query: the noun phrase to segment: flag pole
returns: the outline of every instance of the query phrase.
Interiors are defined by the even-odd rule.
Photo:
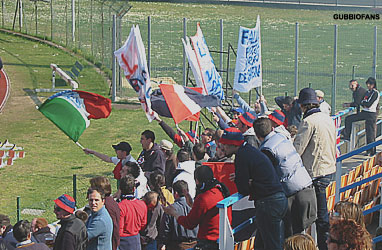
[[[198,135],[197,132],[198,134],[198,128],[197,130],[199,121],[199,119],[196,123],[195,132],[195,136],[193,140],[194,145],[196,140],[196,139]]]
[[[83,150],[86,149],[78,142],[76,142],[74,143],[78,146]]]

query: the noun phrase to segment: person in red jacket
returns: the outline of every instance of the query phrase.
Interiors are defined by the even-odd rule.
[[[165,206],[163,208],[165,213],[175,217],[178,223],[187,229],[192,229],[199,225],[199,230],[197,236],[197,240],[198,242],[195,248],[198,249],[218,250],[219,248],[217,241],[219,237],[219,212],[216,206],[218,202],[229,196],[229,192],[226,186],[215,179],[211,168],[203,165],[196,169],[194,173],[194,176],[197,187],[196,197],[191,209],[191,210],[187,216],[180,216],[171,205]],[[231,211],[228,211],[229,220],[232,220]],[[188,200],[190,203],[190,196]]]
[[[120,225],[119,227],[120,241],[119,250],[141,250],[141,245],[139,231],[145,227],[147,223],[147,207],[144,201],[136,199],[134,195],[135,187],[135,180],[133,176],[127,175],[121,179],[120,185],[121,193],[121,197],[122,201],[118,204],[120,209]]]

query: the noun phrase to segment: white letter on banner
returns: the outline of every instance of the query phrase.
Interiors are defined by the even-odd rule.
[[[253,88],[262,86],[262,75],[261,52],[261,47],[260,24],[260,18],[258,15],[257,20],[256,27],[252,29],[241,27],[240,28],[238,43],[236,66],[235,70],[234,85],[234,89],[240,92],[248,92]]]
[[[191,41],[193,46],[197,61],[201,74],[204,87],[207,91],[207,95],[214,95],[218,96],[220,100],[224,100],[224,92],[222,86],[222,81],[221,77],[217,71],[212,58],[209,51],[201,29],[199,23],[197,25],[197,31],[195,36],[191,37]]]

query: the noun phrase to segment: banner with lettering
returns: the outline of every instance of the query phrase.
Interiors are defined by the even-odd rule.
[[[191,37],[191,41],[199,68],[202,76],[203,88],[206,92],[205,94],[218,96],[220,100],[224,100],[224,92],[222,87],[223,85],[221,77],[217,71],[210,53],[199,23],[197,25],[197,30],[196,35]]]
[[[261,51],[260,21],[260,17],[258,15],[257,22],[255,28],[251,29],[243,27],[240,28],[238,43],[237,55],[235,72],[234,81],[234,89],[240,92],[247,92],[254,88],[262,86],[262,74]]]
[[[145,111],[147,117],[150,122],[154,119],[155,112],[152,110],[150,98],[152,90],[151,85],[147,64],[145,50],[142,40],[139,27],[140,26],[133,26],[130,33],[126,41],[122,47],[116,51],[114,53],[118,61],[120,66],[123,70],[126,78],[132,87],[138,94],[138,98],[144,111]]]

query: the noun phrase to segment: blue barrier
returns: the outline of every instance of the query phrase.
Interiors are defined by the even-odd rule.
[[[341,174],[338,175],[336,174],[336,203],[339,199],[340,192],[341,193],[359,186],[368,182],[370,182],[380,178],[382,178],[382,173],[380,173],[373,176],[372,176],[338,189],[337,187],[338,183],[340,187],[341,183]],[[343,155],[337,158],[337,169],[336,173],[340,173],[341,173],[342,169],[342,161],[367,150],[382,144],[382,139],[377,141],[369,144],[353,151]],[[382,209],[382,204],[373,207],[373,208],[363,211],[363,214],[366,215],[377,211],[381,209]],[[373,238],[373,244],[382,241],[382,236],[378,236],[378,237]]]
[[[382,235],[380,236],[376,236],[378,237],[373,238],[373,244],[377,243],[378,242],[382,241]]]
[[[244,196],[238,193],[235,193],[228,197],[217,203],[217,208],[226,208],[232,205],[237,202],[244,197]]]
[[[367,150],[382,144],[382,140],[377,140],[379,141],[376,141],[360,148],[346,154],[342,155],[341,156],[337,158],[337,162],[340,162],[355,155],[359,154]]]

